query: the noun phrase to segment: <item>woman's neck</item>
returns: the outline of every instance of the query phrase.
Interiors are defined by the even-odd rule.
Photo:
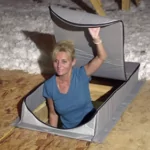
[[[64,75],[58,76],[56,77],[60,80],[59,81],[63,82],[68,81],[70,81],[72,73],[72,68],[68,73]]]

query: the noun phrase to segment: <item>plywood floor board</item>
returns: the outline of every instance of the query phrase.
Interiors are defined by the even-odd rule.
[[[150,146],[150,141],[149,143],[150,135],[150,81],[146,81],[146,82],[136,97],[132,102],[127,108],[116,125],[108,135],[102,144],[94,143],[90,143],[90,142],[73,139],[68,138],[41,132],[28,130],[26,129],[14,128],[10,125],[15,119],[18,115],[18,109],[21,98],[25,95],[32,89],[37,85],[43,81],[44,81],[44,77],[40,75],[30,75],[26,73],[19,71],[8,71],[0,70],[0,138],[2,139],[3,136],[10,132],[7,137],[0,142],[0,150],[149,150]]]

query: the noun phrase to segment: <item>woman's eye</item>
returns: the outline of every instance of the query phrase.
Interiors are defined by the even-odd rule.
[[[67,63],[67,61],[63,60],[62,63]]]

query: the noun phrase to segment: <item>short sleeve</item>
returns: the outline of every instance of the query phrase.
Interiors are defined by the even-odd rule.
[[[92,77],[87,76],[85,69],[84,65],[83,67],[82,65],[79,69],[79,74],[82,80],[89,82],[90,82],[91,78]]]
[[[43,88],[43,97],[48,98],[52,98],[52,95],[50,91],[51,91],[50,85],[48,85],[48,82],[45,82]]]

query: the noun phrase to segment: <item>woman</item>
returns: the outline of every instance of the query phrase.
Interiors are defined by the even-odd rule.
[[[72,43],[68,41],[62,41],[56,44],[52,54],[53,64],[56,74],[49,79],[44,83],[43,95],[47,98],[48,102],[49,112],[49,124],[54,127],[58,127],[58,118],[60,117],[62,123],[62,127],[65,129],[72,128],[76,127],[86,122],[88,118],[94,111],[95,110],[92,104],[90,95],[89,86],[90,77],[101,65],[106,58],[106,53],[102,44],[102,42],[99,36],[100,30],[100,28],[88,28],[89,32],[93,40],[94,44],[96,44],[97,54],[88,64],[79,68],[75,68],[72,66],[74,66],[76,62],[75,55],[75,51]]]

